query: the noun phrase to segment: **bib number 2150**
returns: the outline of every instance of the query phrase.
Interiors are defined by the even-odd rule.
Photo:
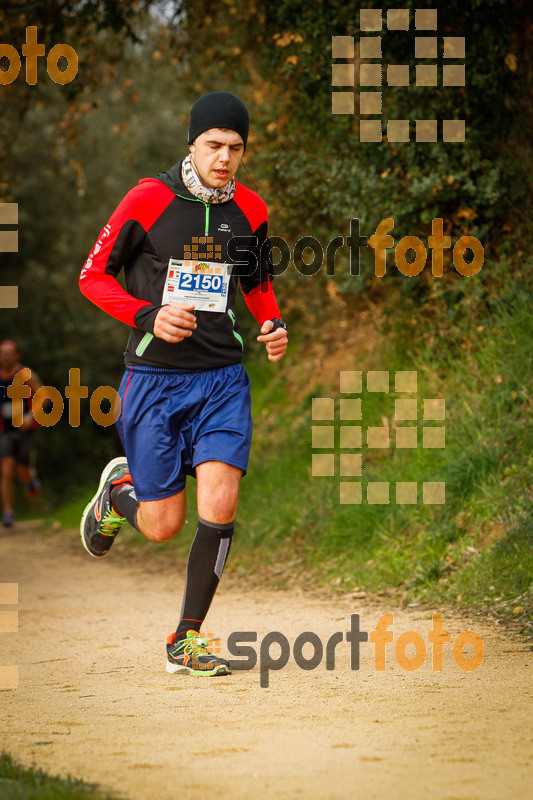
[[[213,292],[220,292],[222,285],[222,276],[197,273],[193,274],[185,272],[180,274],[179,289],[198,289]]]

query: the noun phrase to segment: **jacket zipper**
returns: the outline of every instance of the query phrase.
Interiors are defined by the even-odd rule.
[[[177,194],[176,196],[182,199],[195,202],[199,202],[203,204],[205,208],[204,225],[204,236],[208,236],[209,225],[210,209],[210,205],[201,200],[197,198],[190,198]]]
[[[203,203],[205,209],[204,226],[205,230],[204,235],[206,238],[208,235],[209,226],[210,204],[206,203],[198,198],[188,198],[181,195],[175,195],[183,199]],[[230,308],[225,312],[229,315],[233,326],[233,335],[239,342],[243,351],[244,349],[244,343],[242,337],[235,331],[236,317]],[[146,349],[148,342],[142,352]],[[143,353],[136,353],[139,355]]]

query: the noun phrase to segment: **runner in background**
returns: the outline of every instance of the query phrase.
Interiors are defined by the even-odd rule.
[[[31,390],[31,397],[23,400],[23,422],[18,428],[13,424],[12,413],[12,402],[7,393],[7,389],[11,384],[16,374],[26,366],[19,362],[20,354],[17,346],[13,341],[5,340],[0,345],[0,444],[2,519],[4,527],[11,527],[15,520],[14,504],[15,484],[15,475],[16,471],[30,498],[34,498],[39,494],[41,487],[32,458],[35,453],[35,445],[34,441],[35,431],[38,426],[31,411],[31,399],[33,395],[42,384],[38,376],[32,370],[31,377],[26,382]]]

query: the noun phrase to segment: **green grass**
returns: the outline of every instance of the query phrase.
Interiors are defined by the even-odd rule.
[[[48,775],[40,769],[26,768],[19,765],[7,753],[0,753],[0,795],[3,800],[88,800],[117,800],[118,796],[98,791],[97,787],[71,777],[61,778]]]

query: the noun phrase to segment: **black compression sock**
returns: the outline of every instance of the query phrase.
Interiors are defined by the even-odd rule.
[[[234,529],[234,522],[220,525],[199,518],[196,533],[188,556],[186,585],[179,625],[176,630],[176,640],[184,638],[187,630],[200,630],[217,588],[225,565],[230,548]]]
[[[125,517],[127,521],[134,529],[139,530],[137,523],[137,515],[139,503],[136,497],[133,485],[129,483],[125,483],[113,488],[110,493],[111,503],[114,509],[120,516]]]

